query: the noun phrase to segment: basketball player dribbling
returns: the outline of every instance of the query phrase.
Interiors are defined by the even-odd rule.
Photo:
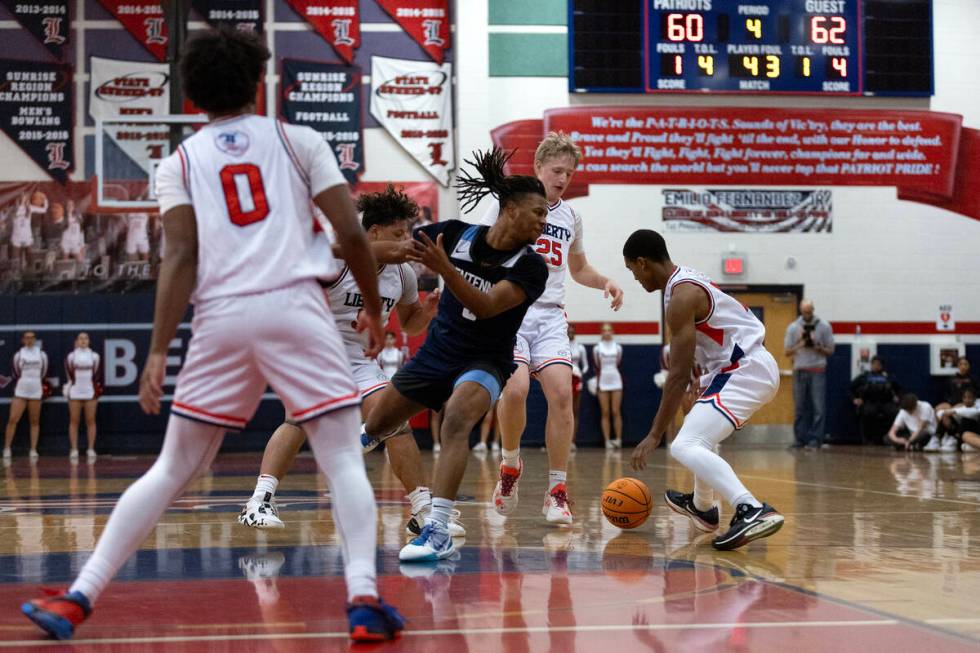
[[[316,131],[253,115],[256,90],[270,53],[254,34],[224,29],[199,33],[186,44],[180,63],[185,95],[208,113],[210,122],[186,140],[159,166],[155,180],[167,247],[158,280],[151,349],[140,380],[140,405],[148,414],[159,414],[169,344],[190,300],[194,302],[193,335],[177,383],[162,450],[153,467],[122,494],[95,549],[67,593],[25,603],[21,609],[37,625],[60,640],[70,638],[118,570],[149,535],[165,510],[212,462],[227,429],[241,429],[252,416],[268,383],[278,394],[292,420],[303,424],[318,464],[328,481],[345,564],[350,637],[356,641],[390,640],[404,627],[400,615],[378,598],[376,583],[376,506],[358,441],[360,393],[350,374],[347,357],[317,279],[332,277],[334,268],[327,236],[315,233],[311,200],[328,216],[364,300],[358,326],[370,334],[369,350],[378,351],[382,335],[376,265],[333,153]]]
[[[622,248],[626,266],[646,292],[662,291],[667,326],[671,335],[669,369],[662,399],[650,431],[633,452],[632,467],[638,471],[645,468],[647,456],[655,450],[685,397],[695,363],[701,368],[700,388],[705,388],[693,404],[670,448],[671,455],[695,475],[693,494],[668,489],[664,497],[669,508],[690,518],[696,528],[709,533],[719,528],[719,512],[713,501],[715,489],[735,509],[728,531],[712,539],[715,549],[730,550],[779,531],[785,519],[773,507],[757,500],[736,475],[730,465],[716,453],[716,446],[740,427],[758,410],[773,399],[779,387],[779,372],[774,357],[764,348],[765,328],[749,309],[719,289],[708,277],[693,269],[675,265],[670,259],[664,239],[654,230],[638,230],[631,235]]]
[[[455,219],[418,228],[415,236],[423,245],[422,262],[442,277],[445,283],[437,314],[421,349],[394,377],[365,423],[367,437],[381,441],[413,415],[427,408],[437,411],[445,404],[441,435],[443,447],[434,472],[432,507],[418,536],[400,550],[399,559],[405,563],[448,559],[456,550],[449,530],[457,494],[469,457],[469,435],[497,399],[504,384],[514,370],[513,353],[516,335],[528,309],[545,289],[548,273],[544,260],[531,247],[544,230],[548,211],[544,187],[536,177],[505,175],[503,171],[508,156],[496,148],[489,153],[477,153],[473,164],[479,176],[463,173],[456,182],[464,211],[492,192],[500,200],[500,218],[492,227],[472,225]]]
[[[573,365],[567,331],[568,326],[564,308],[566,272],[579,284],[601,290],[610,300],[612,310],[619,310],[623,301],[623,291],[616,283],[596,270],[589,262],[584,251],[582,221],[578,213],[562,200],[581,157],[581,151],[566,134],[552,132],[539,144],[534,156],[534,172],[546,190],[549,207],[547,226],[535,244],[535,249],[547,262],[549,274],[546,290],[528,312],[518,334],[514,351],[514,361],[519,365],[507,383],[497,407],[502,457],[498,479],[492,498],[495,510],[502,515],[511,514],[517,506],[519,480],[524,466],[520,457],[520,441],[526,425],[526,406],[531,374],[540,382],[548,405],[545,434],[549,464],[549,484],[541,510],[547,522],[566,525],[572,522],[566,485],[568,461],[574,438],[573,391]],[[482,224],[493,225],[499,213],[499,205],[493,205],[482,220]]]

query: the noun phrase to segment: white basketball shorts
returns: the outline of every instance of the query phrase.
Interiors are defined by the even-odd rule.
[[[777,363],[771,354],[764,348],[742,358],[732,365],[707,378],[702,377],[702,385],[704,389],[697,403],[710,405],[736,429],[740,429],[756,411],[774,398],[779,388],[779,372]]]
[[[564,309],[556,304],[546,305],[533,304],[528,310],[516,338],[514,353],[515,362],[526,364],[532,373],[536,373],[545,367],[554,364],[563,364],[571,367],[571,351],[567,332],[568,326]]]
[[[349,361],[320,287],[313,280],[262,293],[218,298],[196,306],[187,356],[177,380],[172,412],[187,418],[232,429],[242,429],[254,413],[268,383],[283,402],[288,419],[301,423],[335,410],[360,404],[360,393],[351,375]]]

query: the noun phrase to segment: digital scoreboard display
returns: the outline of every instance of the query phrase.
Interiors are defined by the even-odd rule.
[[[798,93],[860,93],[861,49],[856,0],[755,0],[751,2],[736,2],[721,0],[651,0],[645,4],[646,49],[648,62],[647,90],[704,91],[763,91]],[[680,8],[697,8],[691,12]]]
[[[932,94],[932,0],[570,0],[570,89],[574,92],[786,93],[800,94],[876,95],[881,94],[919,96]]]

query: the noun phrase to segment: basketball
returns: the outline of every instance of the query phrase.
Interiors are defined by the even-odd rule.
[[[624,477],[614,481],[607,486],[601,495],[601,506],[603,514],[611,524],[622,529],[633,529],[643,524],[649,516],[653,507],[651,495],[646,485],[637,479],[629,477]]]

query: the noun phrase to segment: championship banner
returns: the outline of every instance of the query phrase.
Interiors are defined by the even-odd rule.
[[[580,173],[585,183],[699,184],[896,186],[949,197],[953,189],[953,178],[963,116],[927,111],[791,109],[660,107],[585,107],[547,110],[542,131],[565,131],[582,147],[584,156]]]
[[[378,0],[379,5],[426,51],[433,60],[440,64],[444,61],[445,52],[451,45],[448,0]]]
[[[192,0],[191,4],[195,11],[200,14],[209,25],[216,27],[223,25],[228,25],[236,29],[261,33],[263,28],[263,21],[262,0]]]
[[[70,65],[0,59],[0,129],[36,163],[53,178],[62,183],[67,182],[69,172],[74,169],[73,130],[73,94],[72,71]]]
[[[360,17],[358,0],[287,0],[288,4],[324,38],[341,58],[349,64],[354,62],[354,52],[360,45]]]
[[[662,217],[667,231],[694,232],[711,231],[733,233],[830,233],[832,229],[832,190],[797,190],[737,188],[733,189],[662,189],[663,204]]]
[[[66,49],[70,44],[70,17],[68,0],[46,0],[42,3],[26,3],[21,0],[0,0],[6,8],[27,31],[46,47],[49,52],[58,60],[64,60]]]
[[[169,113],[170,88],[169,65],[90,57],[91,79],[89,105],[89,114],[95,120],[125,116],[165,115]],[[169,131],[159,125],[114,124],[103,126],[113,143],[149,176],[152,166],[151,160],[158,160],[169,142]]]
[[[442,186],[448,186],[450,173],[454,168],[454,138],[451,85],[452,65],[378,57],[372,57],[371,98],[371,113],[396,141],[418,161]]]
[[[160,62],[166,61],[167,54],[168,34],[166,23],[160,0],[97,0],[100,4],[116,18],[134,38],[138,41]]]
[[[348,182],[353,185],[364,171],[362,75],[359,67],[340,64],[288,59],[282,59],[280,107],[281,114],[289,123],[308,126],[320,133],[333,149],[340,168]]]

